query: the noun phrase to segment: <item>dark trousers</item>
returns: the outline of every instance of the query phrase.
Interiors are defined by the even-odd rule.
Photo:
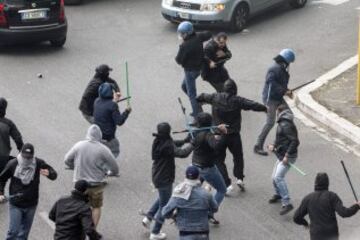
[[[216,165],[218,168],[224,179],[226,186],[230,186],[231,184],[231,180],[229,177],[225,161],[226,157],[226,151],[228,148],[233,156],[233,162],[234,166],[233,171],[233,175],[237,178],[243,180],[244,176],[244,166],[243,151],[242,142],[241,138],[240,133],[233,133],[224,136],[225,138],[225,144],[224,148],[218,151],[218,156],[216,159]]]
[[[229,79],[230,77],[226,68],[222,66],[214,69],[208,69],[204,74],[203,72],[202,76],[204,80],[209,82],[215,89],[218,92],[223,92],[224,90],[224,85],[225,81]]]

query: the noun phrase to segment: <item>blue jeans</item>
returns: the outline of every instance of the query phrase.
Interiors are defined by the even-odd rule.
[[[9,204],[9,229],[7,233],[6,240],[27,240],[32,225],[36,210],[36,206],[27,208],[19,208],[13,205]]]
[[[202,112],[201,106],[198,103],[196,99],[197,95],[196,86],[196,78],[200,75],[200,71],[186,71],[185,69],[185,76],[182,83],[181,87],[185,94],[189,97],[192,108],[192,113],[193,117],[196,117],[199,112]]]
[[[274,188],[276,195],[282,196],[281,197],[282,205],[285,206],[290,204],[290,197],[286,182],[285,181],[285,176],[289,170],[291,166],[283,164],[282,161],[278,160],[275,164],[272,176],[272,180]],[[288,161],[293,164],[296,160],[296,158],[288,158]]]
[[[212,187],[216,189],[216,192],[214,197],[219,206],[223,200],[225,196],[226,191],[226,187],[225,182],[220,172],[216,166],[214,166],[210,168],[203,168],[203,169],[198,167],[200,174],[200,178],[201,178],[208,182]]]
[[[158,189],[159,196],[150,209],[147,214],[148,219],[155,219],[156,221],[152,230],[152,233],[157,234],[159,233],[163,224],[165,220],[161,213],[162,209],[168,202],[172,194],[172,185],[169,185]]]
[[[180,235],[179,240],[209,240],[209,235],[205,234],[196,234],[196,235],[181,236]]]

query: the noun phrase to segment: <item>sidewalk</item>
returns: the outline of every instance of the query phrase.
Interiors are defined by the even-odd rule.
[[[360,106],[356,105],[355,99],[356,99],[357,58],[357,55],[345,61],[333,69],[317,79],[313,83],[306,86],[297,92],[295,102],[296,106],[304,115],[318,124],[324,133],[324,131],[335,141],[343,141],[342,145],[354,152],[360,155]],[[334,133],[338,136],[333,137]]]

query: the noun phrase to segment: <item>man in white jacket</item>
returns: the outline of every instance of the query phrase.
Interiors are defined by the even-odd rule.
[[[91,125],[87,132],[86,139],[75,144],[65,156],[64,162],[69,168],[74,170],[74,182],[81,180],[84,180],[88,182],[90,186],[87,191],[89,198],[89,202],[92,209],[92,215],[95,226],[97,226],[100,220],[101,214],[101,208],[103,204],[103,192],[105,184],[105,179],[107,175],[111,176],[115,176],[119,174],[119,168],[113,155],[109,149],[101,143],[102,135],[100,128],[96,125]]]

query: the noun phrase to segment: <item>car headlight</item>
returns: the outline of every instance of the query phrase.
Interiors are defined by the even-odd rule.
[[[202,4],[201,9],[202,11],[219,12],[225,9],[225,4],[217,3],[219,4]]]
[[[173,4],[173,0],[163,0],[163,4],[165,5],[172,6]]]

